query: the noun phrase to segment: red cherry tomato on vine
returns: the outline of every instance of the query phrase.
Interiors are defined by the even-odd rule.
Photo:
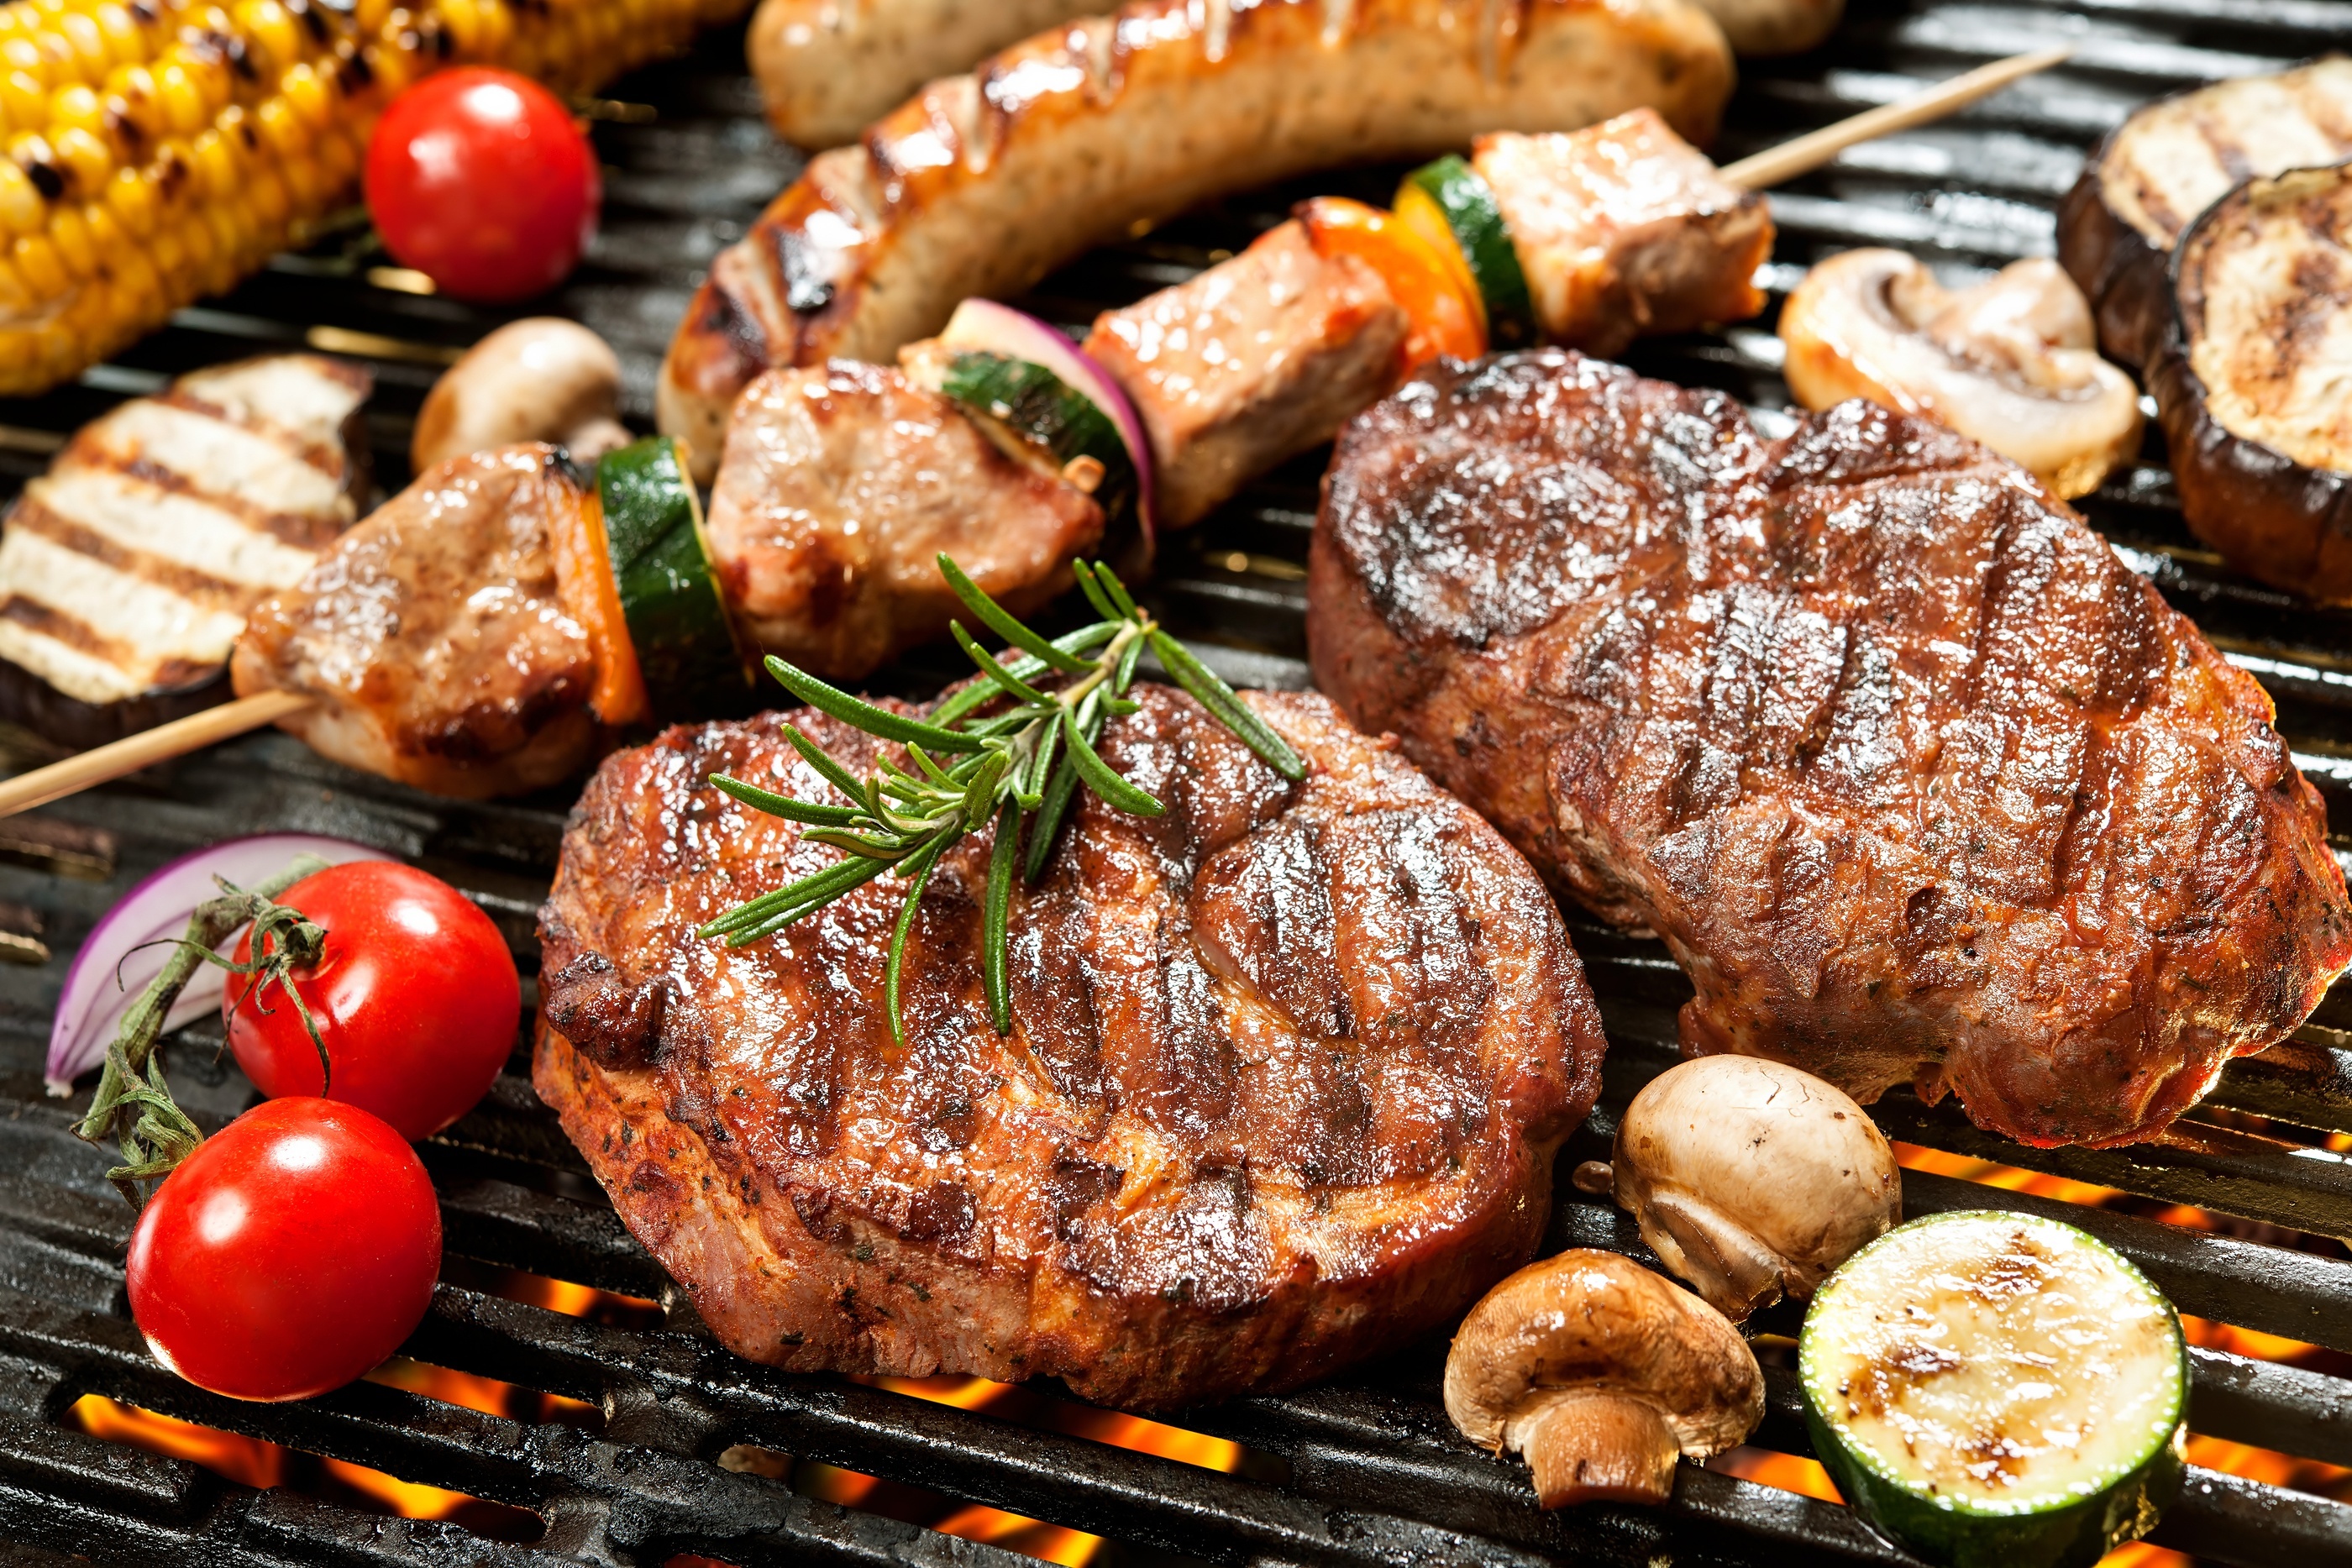
[[[230,975],[223,1001],[225,1032],[239,1064],[265,1096],[315,1095],[321,1092],[379,1116],[411,1141],[428,1137],[467,1113],[487,1091],[513,1050],[520,1006],[519,978],[506,944],[488,917],[454,888],[424,872],[394,862],[365,862],[335,866],[297,883],[278,898],[327,932],[319,963],[292,972],[290,981],[319,1026],[332,1073],[322,1074],[318,1048],[282,985]],[[233,954],[239,964],[252,958],[249,930]]]
[[[430,1302],[442,1253],[440,1219],[433,1187],[414,1150],[386,1123],[357,1108],[316,1097],[268,1101],[205,1141],[163,1181],[140,1217],[128,1254],[127,1284],[133,1314],[156,1359],[194,1384],[232,1398],[278,1401],[310,1397],[350,1383],[390,1356],[416,1327]]]
[[[572,270],[595,230],[602,197],[598,161],[587,139],[561,102],[538,84],[510,72],[471,67],[431,75],[394,99],[373,133],[363,174],[367,205],[390,252],[404,265],[426,273],[445,292],[464,299],[500,303],[526,298],[555,287]]]

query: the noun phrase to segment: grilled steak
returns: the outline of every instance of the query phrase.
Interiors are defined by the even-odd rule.
[[[1547,1215],[1553,1150],[1593,1103],[1603,1037],[1579,966],[1544,886],[1491,828],[1312,695],[1248,698],[1310,761],[1308,779],[1288,786],[1181,693],[1151,686],[1104,737],[1105,758],[1169,803],[1153,821],[1079,806],[1038,883],[1013,895],[1010,946],[1015,1030],[1000,1040],[983,1009],[978,946],[988,838],[967,840],[933,878],[908,945],[905,1048],[893,1047],[881,1002],[885,944],[904,885],[885,877],[778,936],[734,951],[691,933],[723,909],[836,857],[702,782],[715,769],[815,799],[826,786],[785,744],[779,717],[683,729],[607,760],[575,810],[541,927],[547,978],[534,1080],[631,1226],[736,1352],[792,1369],[1060,1377],[1088,1399],[1163,1408],[1298,1384],[1443,1323],[1532,1252]],[[873,743],[826,717],[793,716],[853,768],[869,766]]]
[[[1563,350],[1429,370],[1342,433],[1312,547],[1309,639],[1318,681],[1361,727],[1387,730],[1598,915],[1662,936],[1697,987],[1681,1019],[1686,1051],[1737,1051],[1793,1061],[1866,1100],[1906,1082],[1930,1100],[1954,1090],[1978,1124],[2035,1145],[2124,1143],[2151,1136],[2206,1092],[2231,1057],[2262,1050],[2296,1026],[2352,956],[2352,922],[2315,793],[2293,768],[2265,696],[2024,472],[1942,428],[1850,402],[1768,443],[1727,396],[1667,386]]]

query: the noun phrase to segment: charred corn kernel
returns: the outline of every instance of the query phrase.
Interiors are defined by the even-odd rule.
[[[37,301],[46,302],[62,296],[73,286],[74,279],[49,237],[37,235],[19,237],[9,253],[16,275]]]
[[[48,219],[47,236],[69,273],[78,279],[89,277],[97,272],[98,260],[89,227],[79,208],[63,205]]]
[[[303,57],[305,36],[300,25],[278,0],[243,0],[234,10],[236,30],[250,49],[257,46],[265,57],[257,63],[267,72],[281,72]]]
[[[146,239],[153,234],[159,215],[159,204],[154,184],[142,171],[126,168],[118,171],[105,186],[107,204],[125,231],[137,239]]]
[[[206,129],[190,141],[189,156],[200,201],[224,204],[237,196],[241,164],[234,143],[216,130]]]
[[[101,190],[115,168],[116,157],[109,143],[89,131],[77,126],[60,130],[51,146],[57,163],[69,173],[74,188],[84,193]]]
[[[332,123],[337,102],[331,78],[323,76],[310,64],[304,63],[291,68],[281,79],[280,89],[283,100],[299,121],[313,131],[322,131]]]
[[[288,101],[283,97],[272,97],[254,108],[252,118],[264,143],[281,160],[289,164],[299,161],[310,140],[309,133]]]
[[[153,73],[143,65],[120,65],[109,73],[103,87],[109,109],[116,107],[149,138],[164,135],[169,128]]]
[[[41,123],[47,110],[48,93],[40,79],[32,73],[22,69],[14,69],[0,75],[0,110],[5,110],[10,131],[31,130]]]
[[[0,236],[37,233],[44,224],[47,205],[24,171],[12,161],[0,160]]]
[[[95,82],[101,79],[113,62],[105,38],[94,19],[87,15],[70,12],[58,20],[58,33],[71,47],[77,70],[83,80]]]

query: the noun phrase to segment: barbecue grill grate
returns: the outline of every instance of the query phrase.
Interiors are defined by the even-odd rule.
[[[1669,1508],[1538,1513],[1523,1470],[1468,1448],[1436,1409],[1437,1346],[1292,1396],[1244,1401],[1190,1420],[1250,1450],[1244,1473],[1221,1472],[835,1378],[786,1376],[720,1351],[622,1227],[516,1066],[480,1109],[423,1151],[443,1197],[451,1280],[407,1353],[421,1362],[588,1403],[602,1427],[505,1419],[372,1383],[299,1406],[244,1406],[205,1396],[152,1364],[122,1308],[120,1265],[130,1218],[68,1129],[75,1106],[41,1097],[39,1061],[63,964],[0,972],[0,1543],[26,1561],[414,1563],[644,1563],[691,1551],[733,1563],[1019,1563],[1027,1558],[813,1499],[741,1462],[744,1444],[1105,1536],[1107,1559],[1265,1563],[1906,1562],[1836,1506],[1712,1471],[1684,1469]],[[1791,63],[1751,65],[1720,152],[1738,156],[1993,57],[2066,39],[2075,60],[1943,125],[1861,149],[1777,196],[1776,293],[1821,254],[1861,243],[1903,245],[1958,277],[2052,247],[2053,213],[2087,144],[2142,99],[2213,76],[2271,68],[2352,35],[2352,4],[2084,0],[2064,9],[1927,2],[1853,17],[1832,47]],[[2135,1196],[2096,1208],[1908,1171],[1909,1213],[1998,1205],[2065,1217],[2118,1247],[2189,1313],[2352,1355],[2352,1258],[2328,1238],[2352,1237],[2352,1163],[2326,1145],[2352,1128],[2352,994],[2339,989],[2289,1046],[2230,1070],[2209,1109],[2164,1143],[2120,1151],[2029,1151],[1977,1133],[1954,1111],[1893,1095],[1874,1113],[1895,1138]],[[342,771],[277,735],[254,737],[11,824],[0,845],[0,896],[63,954],[134,875],[201,841],[265,828],[338,833],[388,847],[457,882],[498,919],[528,970],[566,800],[453,804]],[[767,135],[734,37],[628,80],[592,110],[606,170],[607,228],[562,301],[622,350],[632,417],[647,423],[654,368],[695,282],[800,162]],[[408,425],[431,378],[494,319],[418,289],[350,224],[56,394],[0,407],[0,482],[13,492],[83,420],[188,368],[303,343],[369,361],[381,386],[368,420],[382,483],[405,482]],[[2339,823],[2352,823],[2352,620],[2244,583],[2187,535],[2157,446],[2083,507],[2097,528],[2279,699],[2281,727]],[[1155,593],[1167,616],[1241,680],[1303,685],[1303,565],[1321,455],[1293,463],[1169,548]],[[545,1532],[528,1545],[227,1482],[207,1470],[69,1430],[65,1413],[89,1394],[533,1512]],[[1366,172],[1238,199],[1087,257],[1035,291],[1031,308],[1070,326],[1223,258],[1311,189],[1384,197],[1394,172]],[[2352,1468],[2352,1383],[2314,1370],[2199,1349],[2191,1425],[2202,1434]],[[2210,1561],[2252,1565],[2352,1561],[2352,1506],[2200,1469],[2157,1541]],[[1561,1166],[1605,1154],[1616,1108],[1673,1059],[1674,1011],[1689,988],[1654,945],[1574,925],[1612,1039],[1605,1096]],[[1758,326],[1641,346],[1640,369],[1732,392],[1771,418],[1787,402],[1773,338]],[[601,1324],[471,1288],[511,1269],[670,1303],[662,1325]],[[1550,1241],[1644,1254],[1624,1217],[1562,1183]],[[191,1108],[215,1124],[243,1107],[250,1087],[196,1042],[173,1060]],[[1761,1448],[1808,1454],[1792,1373],[1772,1365]],[[2201,1209],[2288,1246],[2158,1223],[2168,1204]],[[920,691],[951,671],[935,659],[900,667],[884,684]]]

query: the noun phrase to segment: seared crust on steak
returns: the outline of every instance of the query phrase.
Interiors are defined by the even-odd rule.
[[[542,927],[548,980],[533,1078],[632,1228],[740,1354],[797,1370],[1060,1377],[1091,1400],[1160,1409],[1297,1385],[1440,1326],[1532,1253],[1548,1214],[1553,1152],[1594,1101],[1603,1035],[1580,969],[1544,886],[1495,831],[1314,695],[1247,698],[1310,762],[1307,780],[1289,786],[1181,693],[1148,685],[1103,740],[1106,760],[1169,805],[1158,820],[1123,816],[1089,797],[1075,813],[1040,882],[1013,896],[1010,946],[1015,1030],[1000,1040],[986,1019],[977,948],[990,838],[977,835],[943,861],[925,897],[908,951],[904,1049],[893,1046],[881,1004],[884,945],[904,885],[887,876],[776,936],[734,951],[691,933],[721,911],[836,856],[702,782],[715,770],[814,799],[827,787],[786,745],[780,716],[685,729],[607,760],[575,810]],[[853,768],[869,765],[874,743],[825,716],[792,718]]]
[[[1564,351],[1431,368],[1342,432],[1311,549],[1308,633],[1318,682],[1362,727],[1387,730],[1597,914],[1662,936],[1697,987],[1681,1019],[1686,1051],[1736,1051],[1792,1061],[1865,1100],[1907,1082],[1931,1099],[1953,1089],[1977,1123],[2032,1144],[2120,1144],[2150,1137],[2204,1094],[2231,1056],[2261,1051],[2294,1029],[2352,956],[2352,919],[2316,793],[2294,768],[2266,697],[2029,475],[1953,433],[1856,402],[1809,418],[1785,442],[1766,443],[1727,396],[1677,388]]]

